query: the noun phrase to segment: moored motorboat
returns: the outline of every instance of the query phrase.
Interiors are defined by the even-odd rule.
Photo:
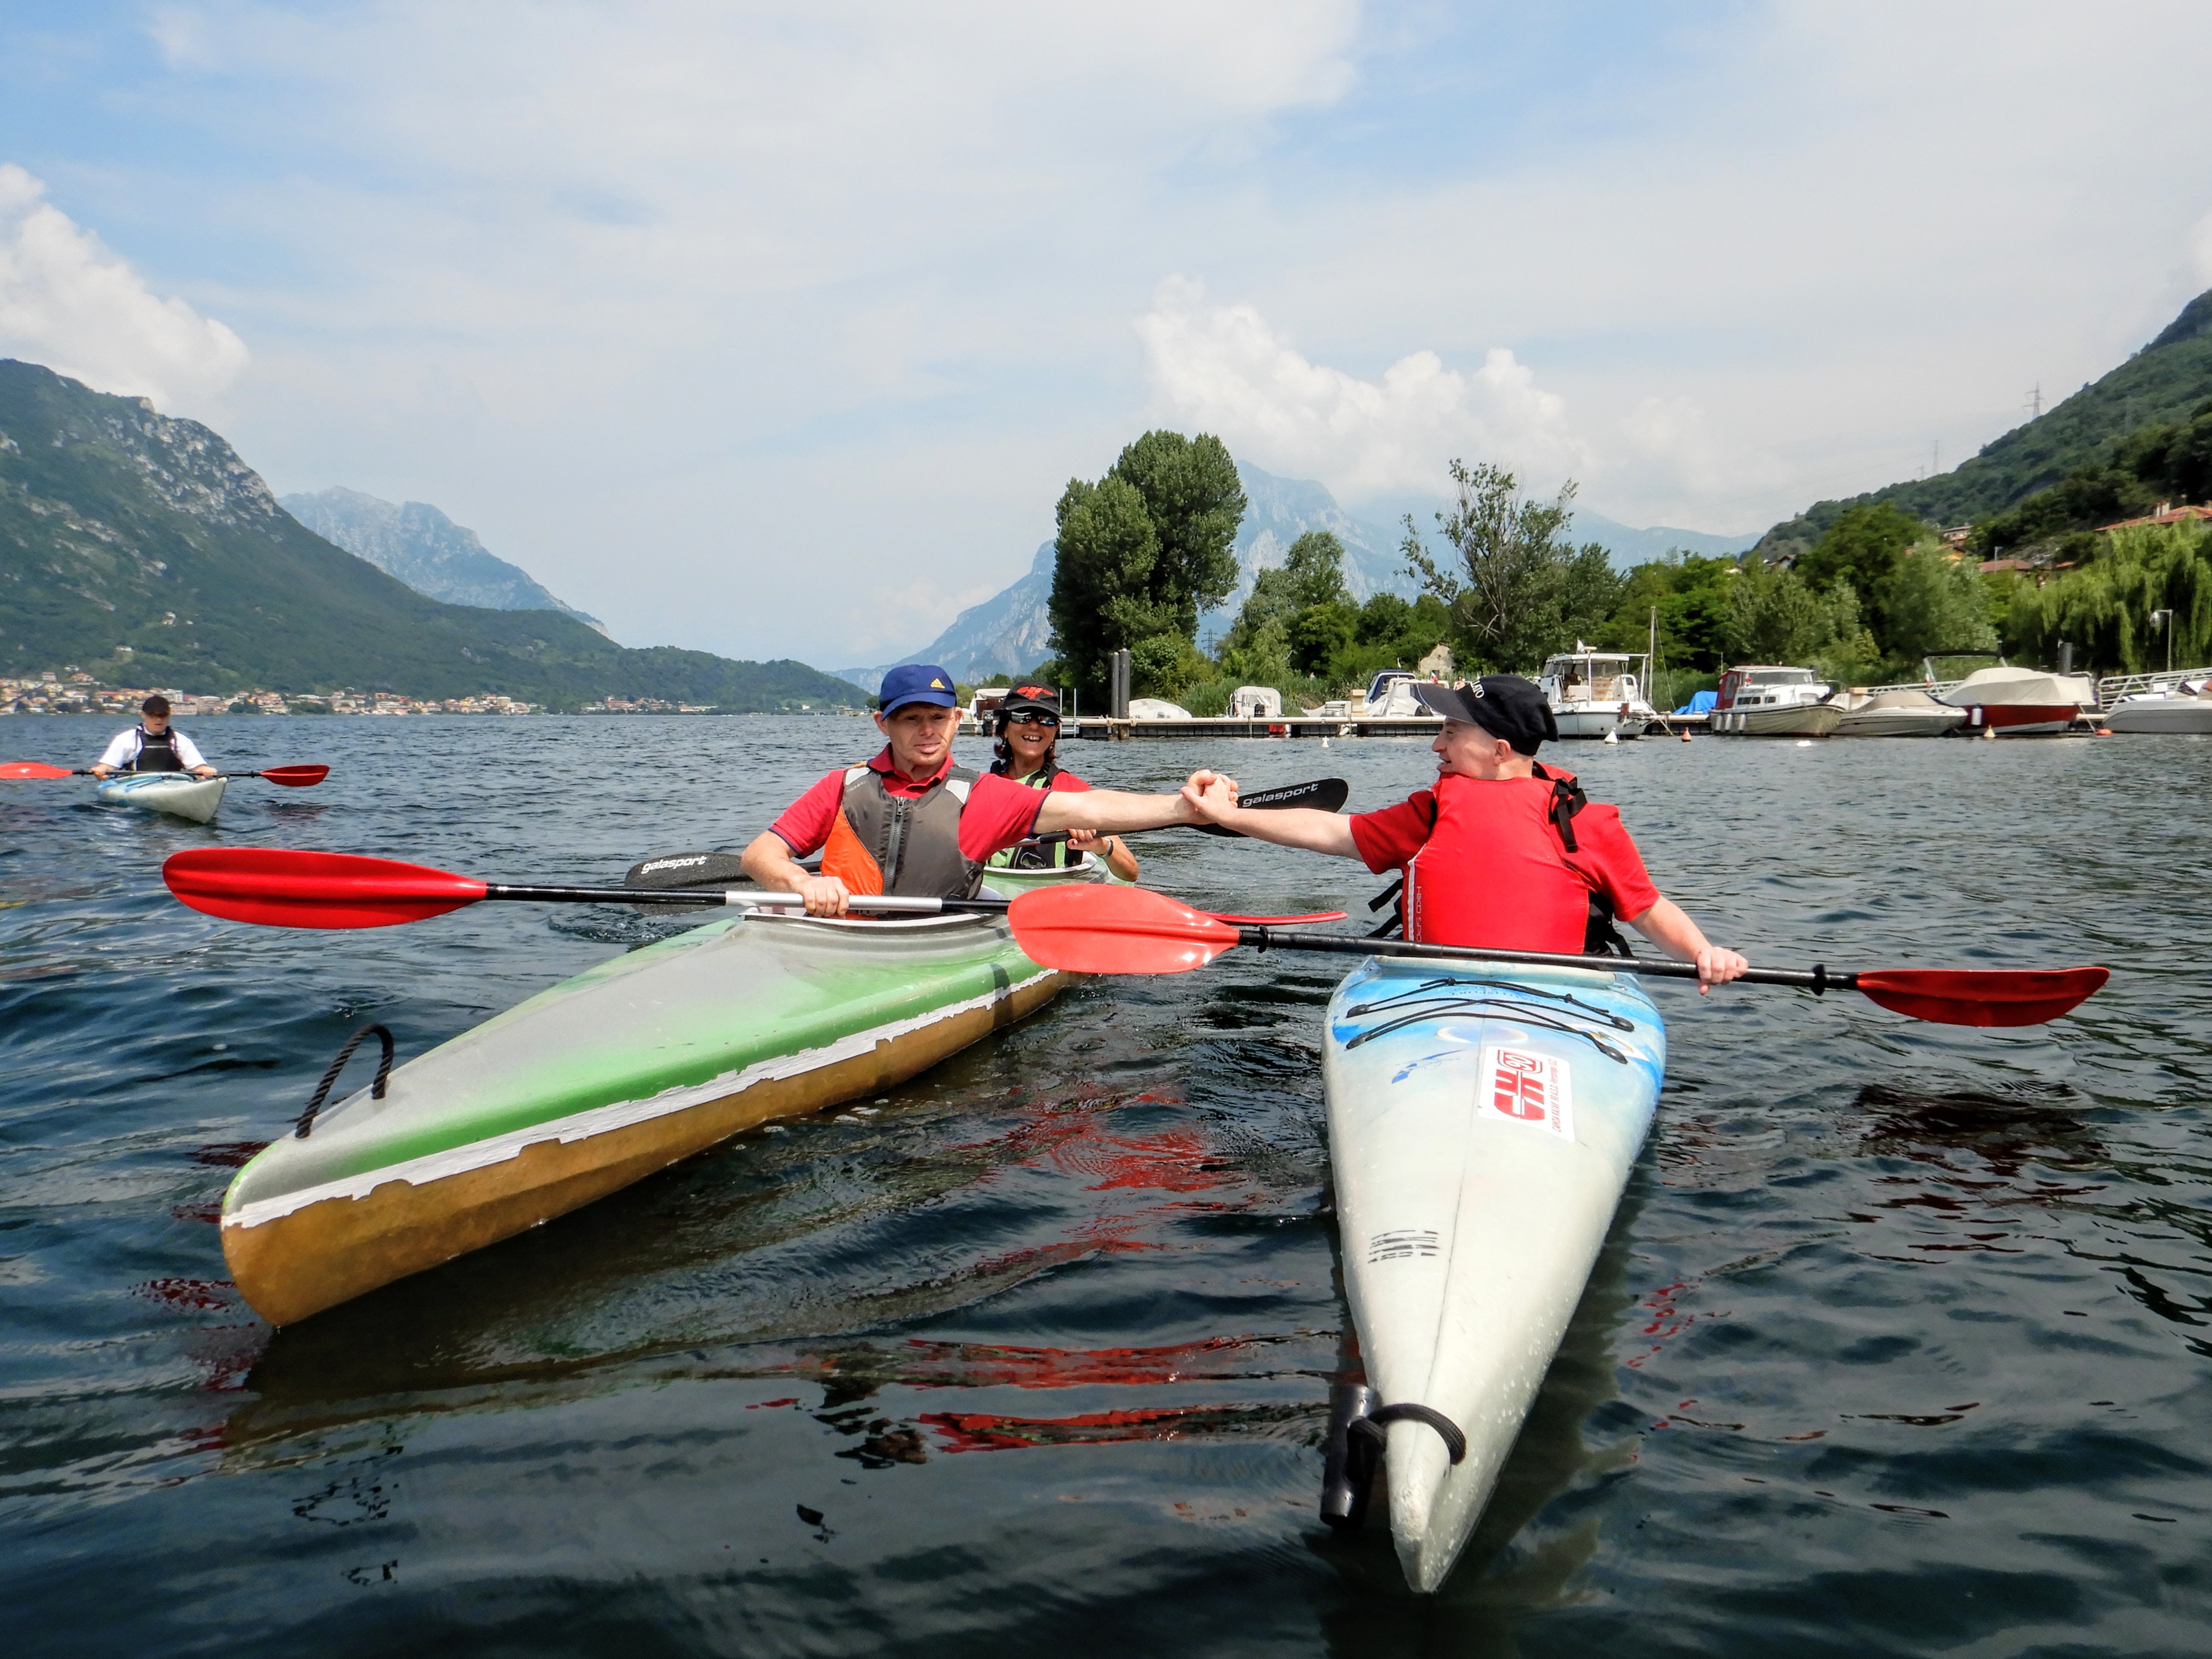
[[[1942,696],[1942,701],[1966,711],[1966,728],[2002,736],[2051,735],[2068,731],[2097,707],[2095,693],[2087,678],[2000,664],[1972,672]]]
[[[222,1240],[234,1281],[251,1304],[275,1324],[289,1323],[562,1214],[750,1127],[880,1092],[1046,1005],[1073,977],[1037,967],[1018,947],[1003,915],[961,915],[905,921],[820,920],[750,910],[613,958],[391,1071],[387,1083],[359,1090],[261,1152],[243,1167],[224,1198]],[[993,885],[1026,886],[994,871]]]
[[[213,820],[228,786],[222,776],[202,778],[184,771],[120,774],[97,785],[95,796],[103,802],[161,812],[203,823]]]
[[[1835,690],[1805,667],[1769,665],[1746,665],[1727,669],[1721,676],[1711,715],[1711,730],[1716,733],[1753,736],[1824,737],[1835,732],[1844,711],[1835,701]]]
[[[2212,679],[2124,696],[2103,717],[2100,723],[2117,734],[2212,734]]]
[[[1595,651],[1578,641],[1575,652],[1556,653],[1544,663],[1538,680],[1562,738],[1637,738],[1657,716],[1642,690],[1648,675],[1638,672],[1638,664],[1648,665],[1648,655]]]
[[[1404,959],[1369,961],[1342,982],[1328,1007],[1323,1067],[1343,1272],[1371,1399],[1337,1428],[1333,1452],[1355,1500],[1329,1519],[1358,1525],[1379,1442],[1395,1545],[1409,1583],[1425,1593],[1441,1586],[1478,1521],[1577,1303],[1652,1118],[1665,1064],[1664,1024],[1632,977],[1584,969]]]
[[[1940,702],[1929,692],[1912,688],[1897,688],[1869,694],[1862,692],[1846,693],[1843,701],[1846,705],[1832,734],[1838,737],[1939,737],[1960,726],[1968,718],[1965,710]]]

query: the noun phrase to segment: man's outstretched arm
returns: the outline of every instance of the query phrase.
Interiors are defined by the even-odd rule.
[[[1234,784],[1201,774],[1185,785],[1182,795],[1206,820],[1258,841],[1358,860],[1362,856],[1354,842],[1349,817],[1309,808],[1250,810],[1237,806]]]
[[[1205,822],[1205,816],[1192,799],[1193,790],[1212,785],[1234,791],[1234,781],[1206,770],[1194,773],[1181,792],[1171,794],[1150,794],[1094,788],[1087,791],[1051,791],[1045,794],[1034,823],[1039,834],[1082,829],[1103,834],[1116,834]]]

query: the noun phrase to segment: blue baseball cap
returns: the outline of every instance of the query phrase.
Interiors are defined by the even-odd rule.
[[[938,665],[908,664],[893,667],[884,676],[879,692],[879,709],[887,714],[907,704],[921,702],[947,708],[957,707],[951,677]]]

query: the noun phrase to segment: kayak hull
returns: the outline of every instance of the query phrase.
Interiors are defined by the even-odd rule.
[[[1650,1122],[1663,1076],[1666,1038],[1657,1012],[1630,975],[1425,959],[1369,963],[1346,980],[1330,1003],[1324,1069],[1338,1219],[1350,1312],[1378,1409],[1409,1405],[1437,1414],[1464,1437],[1464,1455],[1455,1463],[1445,1433],[1422,1415],[1399,1415],[1380,1429],[1393,1539],[1409,1584],[1425,1594],[1441,1587],[1476,1524],[1577,1306]]]
[[[223,778],[198,778],[185,773],[149,773],[119,775],[102,781],[96,788],[97,798],[106,803],[161,812],[198,823],[209,823],[215,817],[228,785]]]
[[[1000,917],[969,915],[892,922],[822,921],[757,913],[705,926],[602,964],[393,1070],[382,1101],[364,1088],[316,1119],[307,1137],[278,1139],[242,1168],[225,1199],[222,1241],[233,1278],[249,1303],[273,1324],[287,1324],[553,1218],[759,1124],[817,1111],[894,1085],[1042,1007],[1073,979],[1030,963]]]

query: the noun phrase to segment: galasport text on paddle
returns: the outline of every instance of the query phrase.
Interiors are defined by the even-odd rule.
[[[302,787],[318,785],[328,776],[331,769],[326,765],[298,765],[277,767],[255,772],[220,772],[213,776],[231,780],[258,778],[285,787]],[[95,775],[89,769],[70,769],[31,762],[0,763],[0,781],[45,780]],[[118,771],[117,776],[160,775],[188,778],[196,775],[189,773],[138,774]]]
[[[365,928],[414,922],[485,901],[643,904],[795,907],[805,903],[799,895],[746,888],[725,890],[569,887],[492,884],[428,866],[349,854],[257,848],[195,848],[173,854],[163,865],[163,878],[174,896],[188,907],[226,919],[261,925],[319,928]],[[886,914],[1006,913],[1016,901],[855,895],[848,902],[855,908]],[[1277,918],[1190,913],[1224,925],[1269,927],[1344,920],[1340,910]]]
[[[1085,974],[1171,974],[1192,971],[1236,946],[1359,956],[1501,962],[1676,978],[1697,978],[1695,964],[1675,961],[1473,948],[1277,930],[1273,925],[1215,917],[1142,888],[1070,885],[1040,889],[1015,900],[1009,913],[1017,944],[1042,967]],[[1732,982],[1786,986],[1820,993],[1854,990],[1884,1007],[1920,1020],[1970,1026],[2016,1026],[2045,1023],[2072,1009],[2106,983],[2110,970],[2099,965],[2047,969],[1869,969],[1838,972],[1819,965],[1810,970],[1752,969]]]

